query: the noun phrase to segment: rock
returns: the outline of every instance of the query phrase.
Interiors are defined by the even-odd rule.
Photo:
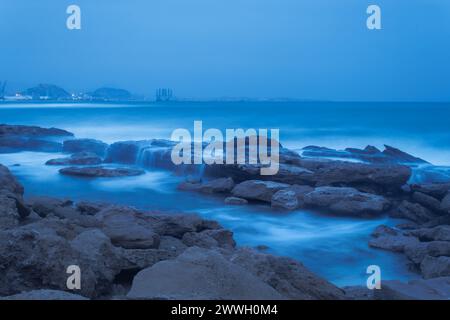
[[[392,281],[383,281],[382,284],[381,290],[374,290],[375,299],[382,300],[446,300],[450,299],[450,277],[443,277],[427,280],[412,280],[407,283],[404,283],[396,280]]]
[[[152,223],[146,219],[143,215],[136,211],[123,207],[112,206],[103,210],[95,216],[101,221],[101,227],[104,233],[110,238],[112,243],[117,246],[129,249],[141,249],[158,248],[159,244],[159,236],[152,228]]]
[[[39,289],[41,290],[34,290],[13,295],[5,297],[0,297],[0,300],[89,300],[89,299],[80,295],[75,294],[59,290]]]
[[[162,250],[169,252],[175,256],[177,256],[184,251],[187,247],[181,240],[171,236],[161,236],[160,238],[160,242],[159,249]]]
[[[33,197],[28,199],[27,199],[26,203],[41,217],[45,217],[49,215],[54,215],[58,217],[63,218],[71,214],[75,214],[76,211],[71,200],[54,198],[50,197]]]
[[[321,208],[335,214],[346,215],[360,216],[380,214],[389,208],[389,202],[384,197],[367,193],[360,192],[353,188],[325,187],[320,187],[304,196],[305,204],[311,207]]]
[[[67,140],[63,142],[63,151],[69,153],[87,153],[94,154],[99,157],[104,157],[109,146],[105,143],[101,141],[92,139],[75,139],[73,140]]]
[[[371,290],[366,287],[362,286],[347,286],[342,288],[344,291],[346,300],[373,300],[374,298],[374,290]]]
[[[328,299],[335,300],[344,298],[344,294],[342,290],[311,272],[300,263],[292,259],[285,257],[278,257],[268,254],[257,252],[247,248],[243,248],[229,254],[229,260],[254,274],[260,279],[271,286],[287,299],[301,300],[305,299],[310,300],[321,300]]]
[[[410,232],[413,235],[417,237],[422,241],[450,241],[450,226],[448,225],[442,225],[444,226],[439,226],[432,228],[425,228],[414,230]]]
[[[126,168],[120,167],[116,168],[96,167],[70,167],[64,168],[59,170],[60,173],[64,175],[76,176],[85,177],[117,177],[136,176],[140,175],[145,174],[144,170],[133,168]]]
[[[450,192],[449,192],[442,201],[440,205],[440,210],[442,210],[444,212],[450,213]]]
[[[404,252],[405,248],[415,246],[419,244],[419,240],[417,238],[410,236],[404,236],[401,232],[386,226],[382,225],[378,226],[372,234],[373,239],[369,240],[369,246],[381,249],[397,252]]]
[[[27,151],[40,152],[62,152],[62,145],[61,143],[49,140],[40,139],[24,137],[16,136],[8,136],[4,137],[0,136],[0,153],[7,153]]]
[[[158,249],[124,249],[120,251],[120,261],[122,272],[131,271],[138,271],[151,266],[160,261],[175,258],[178,254],[174,251],[170,251]]]
[[[427,209],[421,205],[417,203],[412,203],[408,201],[404,200],[397,208],[392,210],[390,213],[391,217],[407,219],[417,223],[422,224],[431,220],[437,217]]]
[[[424,278],[427,279],[441,277],[445,277],[450,276],[450,257],[441,256],[437,257],[426,256],[422,261],[420,265],[421,272]]]
[[[442,199],[450,190],[450,183],[428,183],[426,184],[413,184],[412,183],[411,188],[413,191],[417,191],[428,195],[433,197],[437,199]]]
[[[234,181],[230,178],[220,178],[203,183],[191,182],[182,182],[178,187],[179,190],[201,192],[206,194],[221,193],[230,193],[234,186]]]
[[[271,287],[243,268],[228,261],[217,251],[191,247],[186,250],[174,260],[161,261],[150,267],[139,272],[135,277],[130,291],[126,297],[133,299],[178,299],[183,300],[214,299],[222,299],[245,300],[256,299],[260,300],[283,299],[281,295]]]
[[[385,149],[382,153],[387,156],[391,158],[396,159],[396,161],[400,163],[419,164],[424,164],[429,163],[421,159],[413,156],[396,148],[386,145],[385,144]]]
[[[103,209],[109,206],[109,205],[105,203],[91,202],[85,201],[81,201],[76,204],[77,211],[78,210],[81,214],[86,215],[95,215]]]
[[[286,184],[269,181],[253,180],[248,180],[250,181],[245,181],[235,186],[232,191],[232,195],[236,197],[243,198],[249,200],[257,200],[267,202],[271,202],[273,196],[277,191],[290,187]]]
[[[407,258],[413,262],[416,266],[420,265],[420,264],[427,255],[428,253],[428,243],[420,242],[412,242],[410,243],[405,245],[404,250],[404,252]]]
[[[271,204],[272,208],[276,208],[288,210],[294,210],[298,208],[299,204],[297,196],[295,192],[295,191],[288,189],[278,190],[272,197]]]
[[[435,198],[420,192],[415,192],[413,193],[412,198],[413,201],[435,212],[439,212],[441,209],[440,201]]]
[[[190,232],[199,232],[208,229],[213,229],[220,228],[220,225],[213,225],[215,226],[208,225],[207,221],[202,219],[196,215],[162,215],[160,216],[155,216],[154,221],[152,225],[154,229],[159,235],[166,236],[171,236],[176,238],[181,239],[185,233]]]
[[[15,125],[0,124],[0,137],[5,136],[22,136],[45,137],[53,137],[58,136],[60,137],[73,136],[73,133],[60,129],[54,128],[43,128],[35,126]]]
[[[190,247],[195,246],[208,249],[220,247],[220,248],[233,249],[236,245],[235,241],[234,241],[232,232],[224,229],[219,229],[217,230],[205,230],[201,232],[190,232],[183,235],[182,241],[186,246]]]
[[[248,201],[246,199],[235,197],[228,197],[224,199],[225,204],[232,205],[244,205],[248,204]]]
[[[19,225],[20,217],[17,208],[15,199],[2,194],[0,194],[0,230],[13,228]]]
[[[95,154],[94,153],[86,152],[81,152],[73,154],[69,157],[65,158],[61,158],[48,160],[45,164],[48,165],[60,165],[58,166],[65,165],[97,165],[102,163],[102,159]]]
[[[8,168],[0,164],[0,192],[7,192],[17,196],[22,196],[24,192],[24,188],[23,187],[16,179],[11,173]]]
[[[433,257],[446,256],[450,257],[450,242],[448,241],[434,241],[427,243],[427,254]]]

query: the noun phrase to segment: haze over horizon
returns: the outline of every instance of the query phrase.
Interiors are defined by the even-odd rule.
[[[0,80],[8,80],[8,90],[20,90],[42,83],[56,84],[71,92],[88,91],[104,86],[123,88],[140,95],[152,96],[157,87],[173,87],[176,96],[183,98],[208,99],[224,97],[279,98],[344,101],[450,101],[450,3],[443,0],[354,0],[335,1],[331,0],[302,1],[296,0],[166,0],[98,1],[78,0],[4,1],[0,1],[0,37],[2,44],[0,55]],[[371,31],[366,28],[366,9],[369,4],[378,4],[382,10],[382,30]],[[82,29],[69,31],[66,27],[66,7],[71,4],[80,5],[82,14]]]

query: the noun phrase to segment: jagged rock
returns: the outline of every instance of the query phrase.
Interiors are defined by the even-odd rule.
[[[441,277],[445,277],[450,276],[450,257],[441,256],[437,257],[426,256],[422,261],[420,265],[421,272],[424,278],[427,279]]]
[[[102,159],[95,154],[94,153],[86,152],[80,152],[74,154],[69,157],[65,158],[52,159],[47,161],[45,165],[56,165],[60,166],[67,165],[97,165],[102,163]]]
[[[421,205],[417,203],[412,203],[408,201],[404,200],[396,209],[393,209],[390,213],[391,216],[397,218],[409,219],[410,220],[417,223],[422,224],[431,220],[437,217],[427,209]]]
[[[232,205],[244,205],[248,204],[248,201],[246,199],[235,197],[228,197],[224,199],[225,204]]]
[[[315,207],[324,209],[334,214],[362,216],[366,215],[381,214],[389,207],[389,203],[383,196],[360,192],[353,188],[325,187],[320,187],[304,196],[305,204],[311,207]]]
[[[444,277],[442,278],[438,278],[426,280],[412,280],[407,283],[404,283],[396,280],[392,281],[383,281],[382,284],[381,290],[374,290],[374,298],[380,300],[446,300],[450,299],[450,277]]]
[[[63,142],[63,151],[69,153],[84,153],[82,152],[94,154],[99,157],[104,157],[106,154],[106,150],[108,149],[109,145],[101,141],[92,139],[76,139],[72,140],[67,140]]]
[[[228,261],[217,251],[192,247],[187,249],[179,256],[173,260],[160,261],[151,267],[139,272],[134,278],[132,287],[127,297],[133,299],[190,299],[194,300],[201,299],[232,299],[236,300],[251,299],[265,300],[270,299],[280,299],[284,297],[271,287],[243,268]]]
[[[277,191],[272,197],[271,204],[272,208],[276,208],[288,210],[294,210],[296,209],[300,206],[298,200],[297,195],[294,190],[286,189],[285,189]]]
[[[440,201],[435,198],[420,192],[414,192],[412,196],[413,201],[418,203],[427,208],[435,212],[439,212],[441,210],[441,206]]]
[[[111,240],[114,245],[129,249],[141,249],[158,248],[159,244],[159,236],[152,228],[152,223],[143,215],[136,211],[123,207],[111,206],[99,212],[96,216],[101,222],[101,227],[103,231]]]
[[[232,195],[236,197],[243,198],[249,200],[257,200],[267,202],[271,202],[272,196],[278,191],[289,187],[289,185],[270,181],[254,180],[248,180],[250,181],[245,181],[235,186],[232,191]]]
[[[0,300],[53,300],[51,301],[58,300],[89,300],[89,299],[80,295],[59,290],[39,289],[41,290],[35,290],[24,292],[17,294],[9,296],[4,297],[0,297]]]
[[[120,167],[116,168],[96,167],[70,167],[64,168],[59,170],[60,173],[64,175],[76,176],[85,177],[118,177],[135,176],[145,174],[145,171],[140,169],[134,168],[126,168]]]

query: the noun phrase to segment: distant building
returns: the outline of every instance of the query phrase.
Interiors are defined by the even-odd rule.
[[[156,101],[160,102],[163,101],[168,101],[172,100],[173,96],[173,93],[172,89],[166,88],[160,88],[156,90]]]
[[[7,81],[2,82],[1,80],[0,83],[0,100],[4,100],[5,96],[5,90],[7,82]]]

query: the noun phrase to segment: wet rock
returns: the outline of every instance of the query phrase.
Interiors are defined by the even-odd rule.
[[[117,177],[136,176],[145,174],[145,171],[140,169],[134,168],[126,168],[120,167],[116,168],[96,167],[69,167],[58,170],[61,174],[66,175],[84,177]]]
[[[8,168],[0,164],[0,192],[5,193],[3,192],[7,192],[17,196],[23,196],[24,191],[23,187],[11,173]]]
[[[324,209],[334,214],[360,216],[379,214],[383,213],[389,207],[389,203],[383,196],[360,192],[353,188],[325,187],[320,187],[304,196],[305,204],[308,206]]]
[[[435,198],[420,192],[415,192],[413,193],[412,198],[414,202],[418,203],[427,208],[435,212],[437,212],[441,211],[441,206],[440,201]]]
[[[0,124],[0,137],[3,136],[45,136],[43,137],[59,136],[63,137],[68,136],[73,136],[73,133],[61,129],[53,128],[42,128],[37,126],[15,125]]]
[[[289,187],[289,185],[270,181],[254,180],[248,180],[250,181],[245,181],[235,186],[232,191],[232,195],[236,197],[243,198],[249,200],[257,200],[267,202],[271,202],[273,195],[280,190],[284,189]]]
[[[438,278],[427,280],[412,280],[407,283],[401,282],[396,280],[392,281],[383,281],[381,290],[375,290],[374,295],[376,299],[381,300],[446,300],[450,299],[450,277],[444,277],[442,278]]]
[[[0,300],[53,300],[51,301],[58,300],[89,300],[88,298],[72,293],[64,291],[59,290],[39,289],[41,290],[35,290],[24,292],[17,294],[9,296],[4,297],[0,297]]]
[[[442,199],[450,190],[450,183],[428,183],[426,184],[413,184],[412,183],[411,188],[413,191],[417,191],[428,195],[433,197],[437,199]]]
[[[288,189],[285,189],[277,191],[272,197],[271,204],[272,208],[277,208],[287,210],[293,210],[297,209],[300,205],[296,194],[295,191]]]
[[[218,178],[204,183],[190,182],[185,182],[181,183],[178,187],[179,190],[188,191],[192,191],[199,192],[207,194],[220,193],[230,193],[234,186],[234,181],[230,178]]]
[[[103,157],[106,155],[106,151],[109,145],[99,140],[89,139],[75,139],[73,140],[67,140],[63,142],[63,151],[69,153],[89,153],[94,154],[99,157]]]
[[[139,272],[134,278],[132,287],[127,297],[133,299],[190,299],[194,300],[201,299],[232,299],[236,300],[249,299],[265,300],[270,299],[283,299],[281,295],[271,287],[243,268],[228,261],[217,251],[192,247],[187,249],[175,259],[160,262]]]
[[[410,220],[419,224],[425,223],[435,218],[437,216],[431,212],[427,209],[421,205],[417,203],[412,203],[404,199],[397,208],[393,209],[390,213],[391,216],[397,218],[401,218]]]
[[[441,256],[437,257],[426,256],[422,261],[420,265],[421,272],[424,278],[427,279],[441,277],[445,277],[450,276],[450,257]]]
[[[329,299],[335,300],[344,298],[344,292],[340,289],[325,280],[320,278],[310,271],[300,263],[292,259],[285,257],[279,257],[254,251],[254,250],[243,248],[229,254],[229,260],[254,274],[260,279],[271,286],[285,298],[298,300],[307,299],[316,299],[320,300]]]
[[[450,226],[448,225],[442,225],[444,226],[439,226],[432,228],[423,228],[411,231],[410,233],[415,236],[419,238],[422,241],[450,241]]]
[[[382,226],[378,226],[372,234],[373,239],[369,240],[369,246],[376,248],[397,252],[404,252],[406,247],[414,247],[418,245],[419,241],[416,237],[408,236],[403,235],[403,233],[399,231],[384,225],[380,225]]]
[[[224,199],[225,204],[232,205],[244,205],[248,204],[248,201],[246,199],[235,197],[228,197]]]
[[[74,154],[69,157],[65,158],[52,159],[47,161],[45,165],[55,165],[59,166],[68,165],[97,165],[102,163],[102,159],[95,154],[94,153],[86,152],[80,152]]]

